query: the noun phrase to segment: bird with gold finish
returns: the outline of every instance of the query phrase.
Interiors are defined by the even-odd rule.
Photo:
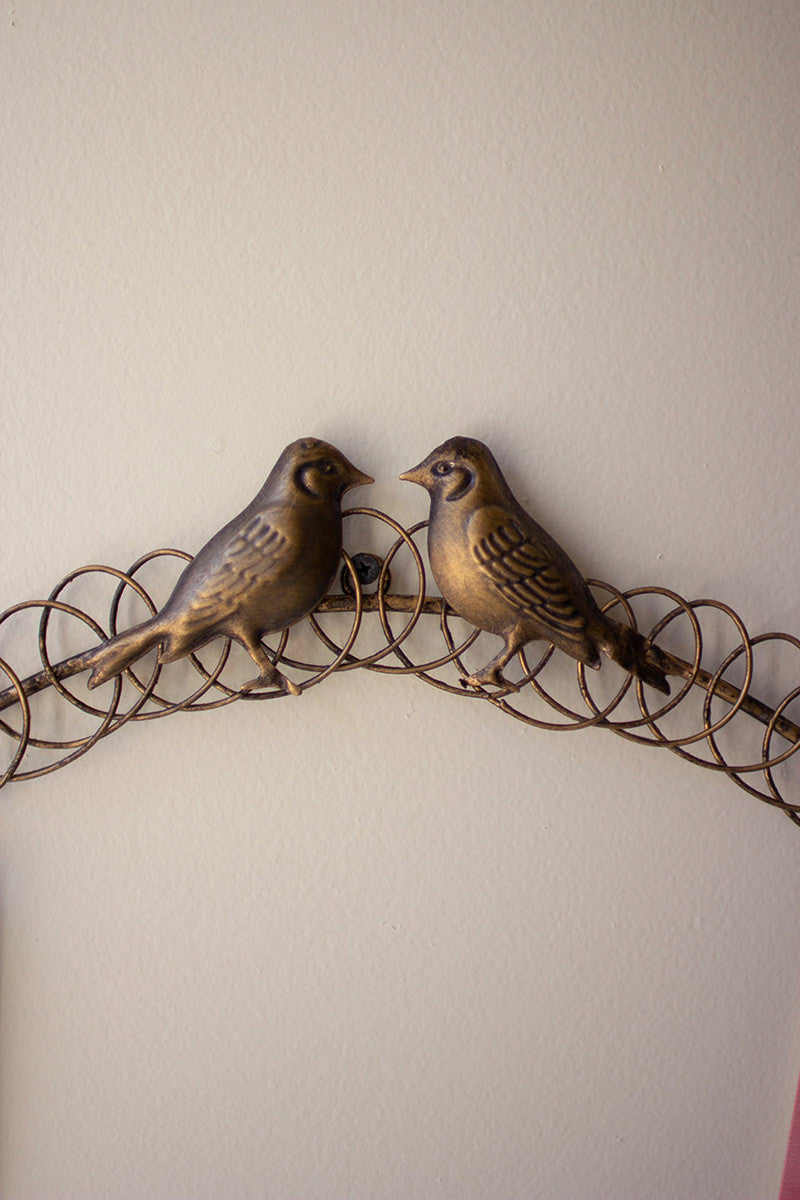
[[[638,632],[601,611],[579,569],[560,546],[518,503],[491,451],[481,441],[457,436],[438,446],[417,466],[399,477],[427,489],[431,499],[428,546],[431,569],[445,601],[454,612],[478,628],[503,638],[503,648],[485,667],[460,681],[479,689],[491,684],[505,692],[520,690],[502,672],[513,656],[529,642],[544,639],[585,665],[599,669],[601,651],[626,670],[658,690],[669,695],[666,657]]]
[[[277,670],[261,641],[265,635],[286,629],[312,612],[331,586],[343,549],[341,499],[349,489],[374,482],[331,444],[309,436],[286,446],[262,487],[250,504],[210,539],[186,567],[162,609],[150,619],[105,641],[84,663],[93,670],[87,685],[92,689],[118,675],[157,644],[161,664],[175,661],[220,636],[235,640],[249,652],[260,673],[241,690],[275,687],[295,695],[302,689]]]

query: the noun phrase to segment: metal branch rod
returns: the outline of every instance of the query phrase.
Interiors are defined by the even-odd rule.
[[[664,588],[639,588],[624,593],[601,581],[589,581],[595,593],[605,593],[605,610],[612,609],[658,647],[665,672],[680,681],[654,711],[648,705],[651,692],[627,673],[610,702],[596,702],[591,691],[595,673],[578,665],[574,698],[563,700],[564,672],[559,670],[555,684],[549,681],[555,664],[569,661],[545,642],[540,660],[531,668],[522,651],[519,656],[524,673],[519,693],[507,693],[465,684],[470,672],[462,659],[479,635],[476,629],[458,645],[449,627],[454,614],[441,597],[427,595],[425,567],[413,537],[425,524],[406,529],[378,510],[359,510],[393,529],[396,539],[384,561],[372,555],[343,556],[342,593],[326,595],[308,621],[329,662],[307,662],[291,656],[293,629],[283,633],[268,655],[282,670],[289,669],[299,681],[294,690],[307,690],[334,673],[363,667],[390,674],[409,674],[454,695],[483,699],[497,710],[541,730],[568,730],[600,726],[633,741],[670,750],[688,761],[723,773],[750,794],[782,810],[800,826],[800,788],[784,776],[800,744],[800,728],[786,712],[800,694],[799,685],[772,707],[754,694],[755,657],[764,643],[781,644],[782,651],[800,650],[800,639],[779,632],[750,637],[737,613],[724,603],[710,600],[688,601]],[[206,711],[237,700],[252,701],[281,698],[280,690],[247,692],[224,677],[231,643],[222,638],[219,663],[210,671],[193,654],[189,659],[197,675],[196,690],[178,702],[159,695],[157,689],[165,667],[157,663],[147,681],[130,668],[103,691],[104,701],[69,691],[68,681],[82,672],[108,629],[115,630],[120,599],[126,588],[136,593],[153,613],[157,607],[136,575],[152,559],[173,556],[182,568],[190,556],[173,549],[146,554],[126,572],[95,565],[68,574],[46,600],[23,602],[0,614],[0,639],[9,618],[33,609],[39,622],[38,642],[42,668],[22,678],[0,654],[0,713],[0,741],[11,744],[11,762],[5,769],[0,760],[0,787],[12,780],[32,779],[62,767],[131,720],[153,719],[178,711]],[[93,734],[57,738],[38,728],[37,721],[52,719],[52,708],[42,715],[30,707],[29,699],[49,688],[74,709],[94,719],[97,726]],[[61,598],[64,588],[98,573],[111,577],[117,588],[103,628],[86,610]],[[49,618],[56,610],[85,622],[88,649],[57,661],[48,648]],[[719,735],[741,713],[764,728],[759,744],[733,764],[719,745]],[[415,661],[410,652],[410,636],[422,616],[437,618],[443,641],[441,655],[429,661]],[[659,637],[673,621],[688,621],[695,644],[693,662],[661,649]],[[390,590],[390,565],[400,552],[410,552],[418,577],[418,592],[400,595]],[[719,663],[702,662],[705,649],[722,620],[736,628],[736,647]],[[642,597],[670,601],[671,611],[649,630],[643,629],[634,609]],[[676,714],[693,712],[682,701],[702,689],[702,719],[680,736],[666,727]],[[386,644],[359,657],[357,645],[365,613],[377,617]],[[352,617],[350,632],[339,645],[318,621],[317,616],[337,613]],[[739,660],[742,685],[731,683],[725,674]],[[738,723],[733,740],[737,746],[750,734],[746,723]],[[402,616],[399,635],[390,627],[389,614]],[[369,572],[362,577],[360,560],[371,560]],[[725,707],[722,717],[711,714],[718,701]],[[784,749],[774,748],[774,735],[781,737]],[[791,782],[792,799],[783,794]]]
[[[750,694],[742,698],[740,689],[722,679],[715,682],[711,672],[664,651],[670,662],[670,673],[706,690],[713,684],[714,696],[732,705],[738,704],[740,710],[767,727],[771,725],[775,732],[793,744],[800,742],[800,727],[780,715],[766,704]],[[74,677],[86,669],[91,649],[63,660],[24,679],[22,685],[27,697],[32,696],[50,687],[54,678],[60,682]],[[378,613],[382,608],[390,612],[413,614],[418,604],[418,596],[409,594],[384,594],[381,599],[375,594],[362,595],[361,612]],[[321,601],[316,613],[356,613],[356,597],[344,595],[330,595]],[[440,597],[426,597],[421,604],[421,613],[441,618],[443,602]],[[20,702],[17,691],[13,686],[0,691],[0,712]]]
[[[25,693],[29,698],[52,686],[54,679],[60,682],[70,679],[87,669],[88,660],[93,653],[93,647],[29,676],[21,681]],[[320,613],[342,612],[347,613],[356,613],[356,597],[344,595],[331,595],[323,599],[315,612]],[[383,595],[383,606],[387,611],[413,613],[418,597],[409,595]],[[0,691],[0,712],[20,702],[16,687],[8,687]],[[441,615],[442,605],[440,597],[424,599],[421,610],[424,614]],[[378,612],[380,607],[377,595],[367,594],[362,597],[362,612]]]

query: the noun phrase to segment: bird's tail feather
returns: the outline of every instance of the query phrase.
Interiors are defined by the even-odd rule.
[[[97,649],[85,665],[92,668],[92,673],[88,681],[88,688],[93,689],[119,674],[164,638],[164,632],[159,623],[149,620],[109,639]]]
[[[637,631],[626,624],[608,619],[614,628],[614,634],[603,647],[614,661],[624,669],[638,676],[644,682],[665,694],[670,694],[670,687],[665,674],[669,669],[669,659],[658,647],[649,642]]]

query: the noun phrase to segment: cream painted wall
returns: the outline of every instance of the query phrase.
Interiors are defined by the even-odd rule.
[[[69,568],[99,560],[121,566],[160,544],[195,548],[253,494],[284,442],[309,431],[335,441],[379,481],[359,495],[407,521],[424,516],[423,495],[395,478],[449,433],[474,433],[493,444],[515,487],[590,572],[627,587],[650,582],[731,602],[753,630],[800,631],[797,590],[799,9],[790,3],[391,2],[193,3],[16,0],[2,11],[5,266],[0,607],[47,592]],[[800,1059],[800,833],[783,817],[710,773],[601,733],[543,734],[414,682],[359,673],[336,677],[298,699],[128,727],[62,772],[3,791],[0,971],[0,1193],[9,1200],[188,1198],[741,1200],[776,1197]]]

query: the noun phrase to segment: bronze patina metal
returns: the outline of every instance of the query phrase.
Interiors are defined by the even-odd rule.
[[[190,654],[217,637],[227,637],[244,645],[259,669],[259,675],[242,686],[244,691],[273,686],[295,695],[302,689],[275,668],[261,641],[265,635],[288,628],[312,612],[329,589],[342,555],[342,497],[349,489],[375,481],[355,467],[333,445],[315,438],[302,438],[286,446],[259,492],[247,507],[207,542],[184,570],[164,607],[152,618],[106,641],[84,662],[92,671],[88,684],[91,689],[115,677],[156,645],[160,645],[159,662],[168,663]]]
[[[455,437],[439,445],[417,466],[399,477],[424,487],[432,497],[427,541],[431,569],[444,598],[452,609],[478,628],[503,638],[504,648],[485,667],[461,680],[464,686],[495,686],[505,693],[520,690],[501,671],[529,641],[548,641],[584,665],[599,669],[601,650],[626,670],[667,695],[671,691],[664,674],[671,667],[658,648],[649,644],[637,631],[601,611],[580,571],[562,548],[518,503],[489,448],[475,438]]]
[[[341,511],[345,491],[372,481],[329,444],[307,437],[287,446],[257,497],[195,556],[166,548],[143,555],[126,570],[98,565],[76,568],[43,599],[22,601],[0,612],[0,638],[7,638],[10,623],[37,613],[40,669],[31,675],[14,669],[4,648],[0,657],[0,748],[10,743],[11,759],[0,765],[0,783],[31,780],[59,769],[126,725],[179,712],[203,713],[237,701],[264,702],[316,686],[333,675],[358,669],[412,676],[445,692],[477,702],[538,730],[606,729],[630,741],[669,750],[689,762],[723,774],[749,794],[779,808],[800,827],[800,726],[789,715],[800,700],[800,686],[785,687],[774,673],[777,646],[783,675],[800,638],[777,631],[751,636],[736,611],[719,600],[687,600],[666,587],[644,586],[622,591],[598,579],[585,580],[561,547],[519,506],[488,448],[472,439],[450,439],[404,476],[429,490],[432,519],[405,528],[390,515],[364,506]],[[371,552],[349,554],[342,548],[342,519],[351,517],[395,538],[383,559]],[[50,650],[55,614],[88,627],[96,646],[57,661]],[[160,611],[142,579],[156,559],[184,571]],[[626,672],[609,680],[615,693],[601,701],[593,693],[585,667],[598,664],[598,650],[620,664]],[[258,677],[242,686],[226,672],[232,639],[244,645],[260,669]],[[153,616],[114,637],[121,597],[135,592]],[[391,592],[391,572],[399,555],[410,555],[419,582],[415,595]],[[413,635],[422,617],[438,623],[444,644],[432,658],[421,658]],[[503,650],[477,671],[464,662],[484,632],[503,638]],[[322,663],[298,656],[294,630],[304,616],[324,651]],[[763,683],[778,700],[768,704],[752,693],[757,659],[763,647],[772,666]],[[429,526],[430,565],[443,595],[427,594],[424,558],[414,539]],[[66,682],[90,668],[92,685],[114,681],[104,692],[71,691]],[[139,656],[158,645],[161,652],[146,681],[131,667]],[[213,639],[223,639],[217,665],[209,668],[193,651]],[[322,614],[346,614],[353,618],[347,637],[335,636]],[[165,664],[181,656],[187,663],[173,673],[169,697],[158,691]],[[375,647],[374,626],[359,653],[359,639],[366,614],[372,614],[384,637]],[[107,610],[95,595],[100,577],[117,586]],[[502,671],[516,651],[524,674],[512,685]],[[680,684],[653,708],[646,684],[666,693],[668,675]],[[450,619],[458,614],[470,623],[461,643],[454,636]],[[525,647],[535,640],[547,641],[537,662],[528,664]],[[569,674],[557,646],[578,663],[569,695]],[[663,635],[685,647],[682,657],[663,648]],[[78,714],[74,734],[67,727],[68,709]],[[653,621],[653,609],[667,602],[667,612]],[[342,560],[341,591],[335,592],[335,575]],[[747,745],[760,725],[760,745]],[[74,596],[86,580],[89,595]],[[687,703],[701,689],[702,704]],[[301,685],[281,673],[287,666]]]

